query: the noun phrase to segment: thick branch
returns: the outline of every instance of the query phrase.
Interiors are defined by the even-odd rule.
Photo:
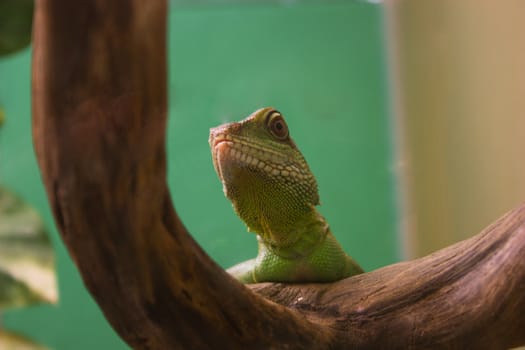
[[[34,32],[33,85],[34,141],[43,177],[58,228],[90,291],[115,329],[128,344],[137,349],[214,348],[219,345],[226,348],[376,348],[447,347],[498,348],[524,343],[525,297],[521,292],[525,286],[525,207],[519,208],[476,237],[421,260],[392,266],[333,284],[291,286],[268,284],[253,287],[263,298],[233,280],[208,257],[189,235],[173,209],[166,184],[165,141],[166,95],[165,2],[160,0],[143,1],[139,0],[43,0],[37,2]]]
[[[362,344],[364,348],[397,348],[401,349],[414,348],[500,349],[525,344],[525,203],[522,206],[508,213],[492,225],[476,236],[420,259],[390,266],[329,285],[292,285],[266,284],[254,285],[252,289],[276,302],[320,317],[331,327],[343,332],[350,344]]]

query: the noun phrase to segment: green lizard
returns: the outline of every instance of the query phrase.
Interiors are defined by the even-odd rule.
[[[222,183],[225,195],[230,199],[237,214],[245,223],[250,231],[257,234],[259,250],[256,258],[243,262],[228,269],[229,273],[244,283],[269,282],[330,282],[363,272],[360,266],[345,253],[333,235],[325,219],[314,207],[319,204],[317,183],[304,158],[289,135],[287,124],[280,113],[272,108],[264,108],[256,111],[241,122],[228,123],[211,129],[209,139],[214,167]]]

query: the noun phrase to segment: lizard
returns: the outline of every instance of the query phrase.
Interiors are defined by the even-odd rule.
[[[317,282],[332,282],[363,272],[363,270],[351,257],[346,254],[331,231],[326,219],[318,212],[316,206],[320,204],[317,182],[305,159],[290,136],[288,127],[281,113],[270,106],[256,111],[240,122],[227,123],[210,129],[209,145],[211,149],[213,165],[222,184],[224,193],[231,202],[236,213],[246,224],[248,231],[256,233],[258,242],[258,252],[257,257],[228,268],[227,272],[243,283],[276,282],[296,283]]]

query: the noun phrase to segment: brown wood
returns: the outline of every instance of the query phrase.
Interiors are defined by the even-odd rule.
[[[215,348],[364,349],[456,348],[499,349],[525,343],[525,205],[508,214],[477,236],[422,259],[398,264],[332,284],[303,285],[261,284],[247,288],[233,280],[208,257],[189,235],[174,210],[166,185],[165,134],[166,108],[166,1],[118,0],[37,0],[34,30],[33,87],[34,143],[49,199],[59,231],[82,275],[85,284],[114,328],[129,345],[137,349],[211,349]]]

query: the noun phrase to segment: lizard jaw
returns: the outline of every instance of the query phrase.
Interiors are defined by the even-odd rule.
[[[221,164],[226,160],[224,159],[228,154],[230,149],[233,142],[230,137],[225,134],[215,134],[212,128],[210,135],[210,140],[209,140],[212,150],[212,159],[214,167],[221,181],[224,182],[223,173],[221,168]]]

